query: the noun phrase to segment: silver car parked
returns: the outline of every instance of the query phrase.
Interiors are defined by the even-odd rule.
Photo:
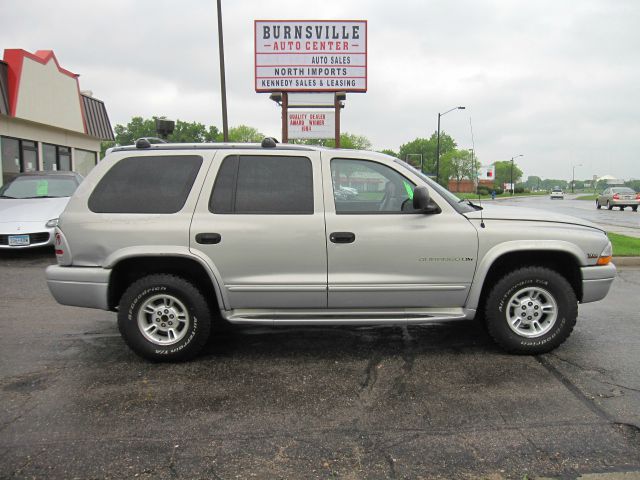
[[[81,182],[83,177],[73,172],[62,172],[39,171],[19,174],[0,188],[0,249],[20,249],[53,245],[54,237],[54,228],[60,215],[65,208],[71,196]]]
[[[596,200],[596,208],[599,209],[603,206],[606,206],[610,211],[615,207],[619,207],[621,211],[626,207],[630,207],[633,211],[637,211],[640,203],[640,193],[636,193],[633,189],[626,187],[609,187],[600,194]]]

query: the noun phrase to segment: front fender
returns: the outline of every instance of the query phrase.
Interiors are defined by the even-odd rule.
[[[474,276],[473,282],[466,301],[466,308],[471,309],[477,309],[479,304],[481,293],[487,276],[491,268],[498,259],[506,254],[517,252],[545,251],[552,252],[560,252],[570,254],[576,261],[579,266],[586,266],[586,255],[581,248],[574,244],[566,241],[550,240],[514,240],[500,243],[489,249],[478,263]],[[516,264],[513,268],[517,268]]]

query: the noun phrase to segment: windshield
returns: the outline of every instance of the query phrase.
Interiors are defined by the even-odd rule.
[[[418,176],[431,188],[435,190],[455,209],[461,213],[476,211],[474,210],[478,209],[466,202],[460,203],[464,201],[458,197],[412,166],[399,159],[395,159],[395,162],[402,166],[404,168],[411,171]]]
[[[31,198],[43,198],[68,197],[72,195],[78,185],[77,181],[73,177],[46,175],[42,175],[32,176],[17,176],[10,182],[0,188],[0,198],[22,199]]]

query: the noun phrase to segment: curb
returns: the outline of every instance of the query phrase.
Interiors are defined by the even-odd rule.
[[[632,257],[614,256],[612,262],[617,267],[640,267],[640,257]]]

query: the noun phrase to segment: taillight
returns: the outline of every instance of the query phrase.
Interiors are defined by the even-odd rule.
[[[636,193],[636,197],[635,195],[636,200],[640,200],[640,193]]]
[[[64,250],[62,248],[62,239],[60,233],[56,233],[55,236],[55,254],[58,255],[62,255],[64,254]]]
[[[619,198],[619,194],[615,193],[613,196],[614,201],[615,200],[619,200],[620,196]]]

